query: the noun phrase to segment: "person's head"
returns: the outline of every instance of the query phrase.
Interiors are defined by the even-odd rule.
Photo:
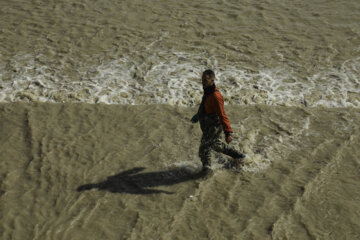
[[[206,88],[211,86],[214,85],[215,75],[215,73],[211,70],[210,69],[205,71],[204,71],[202,75],[202,82],[203,88]]]

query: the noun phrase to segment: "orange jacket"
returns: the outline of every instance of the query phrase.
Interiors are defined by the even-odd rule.
[[[205,111],[207,114],[211,114],[215,113],[218,116],[222,126],[224,132],[227,133],[231,133],[233,132],[231,128],[229,120],[225,112],[224,107],[224,102],[223,97],[219,91],[217,87],[216,87],[214,93],[210,94],[206,98],[204,103],[205,107]]]

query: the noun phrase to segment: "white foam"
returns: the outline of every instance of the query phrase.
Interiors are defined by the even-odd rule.
[[[236,64],[221,63],[216,56],[206,58],[206,54],[194,55],[188,53],[174,52],[159,52],[146,56],[146,61],[140,62],[129,56],[92,66],[81,65],[77,70],[77,79],[71,79],[64,70],[64,62],[59,65],[47,64],[45,56],[16,56],[11,63],[0,65],[0,102],[27,101],[56,102],[76,102],[118,104],[166,104],[186,106],[193,106],[199,104],[202,93],[202,87],[200,81],[200,76],[203,70],[210,68],[214,70],[217,78],[216,82],[225,99],[225,104],[252,104],[287,105],[296,106],[304,104],[308,106],[343,107],[360,107],[360,85],[359,81],[360,73],[360,58],[352,59],[343,63],[340,68],[322,69],[311,76],[302,76],[300,80],[290,69],[281,68],[271,69],[261,69],[255,73],[246,70]]]

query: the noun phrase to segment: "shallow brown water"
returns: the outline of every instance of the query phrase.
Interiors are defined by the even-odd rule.
[[[256,239],[322,239],[360,239],[359,142],[360,110],[360,2],[356,0],[281,1],[277,0],[253,1],[244,0],[156,1],[129,0],[117,1],[0,0],[0,239],[7,239]],[[213,155],[214,175],[207,178],[199,173],[201,165],[197,154],[201,133],[199,127],[188,122],[201,98],[200,74],[209,67],[216,72],[216,83],[224,96],[227,113],[235,133],[232,145],[248,154],[242,169],[237,171],[223,168],[224,156]]]
[[[217,160],[221,160],[220,156],[214,156],[214,175],[208,178],[198,175],[200,164],[197,153],[200,137],[199,125],[193,125],[188,121],[195,109],[163,105],[131,106],[92,104],[9,103],[0,105],[1,132],[0,137],[0,184],[1,239],[302,239],[357,239],[359,235],[360,198],[359,183],[359,109],[334,109],[257,106],[232,106],[226,108],[236,134],[233,145],[249,154],[242,171],[223,170]]]

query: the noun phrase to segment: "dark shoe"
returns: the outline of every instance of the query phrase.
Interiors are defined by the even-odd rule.
[[[214,172],[210,167],[211,166],[204,166],[202,169],[201,174],[202,176],[208,178],[212,176],[213,176]]]
[[[236,169],[240,168],[240,166],[241,166],[243,162],[242,163],[241,159],[233,159],[230,164],[231,168],[235,168]]]
[[[219,158],[218,156],[218,162],[219,164],[223,164],[227,162],[228,161],[227,158],[223,157],[224,156],[220,156]]]
[[[201,159],[201,161],[204,169],[205,168],[210,168],[211,164],[211,159],[205,158],[207,159]]]
[[[240,168],[243,164],[243,160],[246,156],[246,155],[241,153],[237,158],[233,158],[233,160],[232,160],[230,165],[231,167],[236,169]]]
[[[242,159],[246,157],[246,155],[242,153],[238,153],[240,154],[236,154],[238,155],[232,158],[238,159]]]

